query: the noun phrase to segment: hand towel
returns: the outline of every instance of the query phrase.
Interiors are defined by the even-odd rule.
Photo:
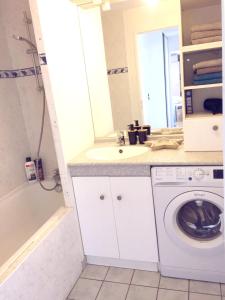
[[[222,83],[222,78],[216,78],[214,79],[197,80],[193,80],[193,84],[196,85],[212,84],[217,83]]]
[[[217,36],[222,36],[222,30],[212,30],[208,31],[195,32],[191,33],[191,39],[193,39],[191,40],[204,38]]]
[[[212,73],[221,72],[222,70],[222,66],[218,66],[216,67],[200,68],[196,70],[195,69],[195,73],[199,75],[201,74],[205,74]]]
[[[220,57],[219,59],[215,59],[204,61],[202,61],[193,65],[193,70],[196,70],[202,68],[215,67],[219,66],[220,68],[222,65],[222,60]]]
[[[193,45],[198,44],[209,43],[211,42],[222,41],[222,36],[215,36],[213,37],[209,37],[198,39],[192,39],[191,41]]]
[[[220,80],[222,77],[222,72],[215,72],[217,73],[212,73],[197,75],[197,74],[193,76],[193,80],[207,80],[219,78]]]
[[[222,30],[222,26],[221,22],[215,22],[217,23],[203,24],[195,25],[191,26],[191,32],[207,31],[212,30]]]

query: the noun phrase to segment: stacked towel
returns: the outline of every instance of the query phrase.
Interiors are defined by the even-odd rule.
[[[222,59],[214,59],[212,60],[204,61],[197,63],[193,66],[193,70],[194,74],[193,79],[193,84],[199,85],[204,84],[222,83]]]
[[[192,44],[210,43],[211,42],[221,41],[222,39],[222,26],[220,22],[215,22],[217,23],[205,24],[197,25],[193,25],[191,28],[191,40]]]

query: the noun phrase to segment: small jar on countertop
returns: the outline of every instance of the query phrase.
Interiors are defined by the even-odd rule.
[[[140,144],[144,144],[144,143],[147,139],[147,130],[145,129],[140,129],[142,130],[138,130],[138,136],[139,142]]]

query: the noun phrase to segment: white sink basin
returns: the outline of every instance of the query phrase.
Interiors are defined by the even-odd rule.
[[[99,160],[119,160],[129,158],[135,156],[141,155],[149,150],[147,147],[141,146],[140,147],[136,146],[121,146],[123,147],[115,146],[110,146],[112,147],[107,147],[95,148],[91,149],[86,152],[86,156],[90,159]]]

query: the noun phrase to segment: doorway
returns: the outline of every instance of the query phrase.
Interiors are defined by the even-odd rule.
[[[137,35],[137,45],[140,85],[142,111],[144,123],[149,124],[154,128],[181,127],[182,125],[182,106],[180,86],[180,72],[179,47],[178,28],[168,29],[141,33]]]

